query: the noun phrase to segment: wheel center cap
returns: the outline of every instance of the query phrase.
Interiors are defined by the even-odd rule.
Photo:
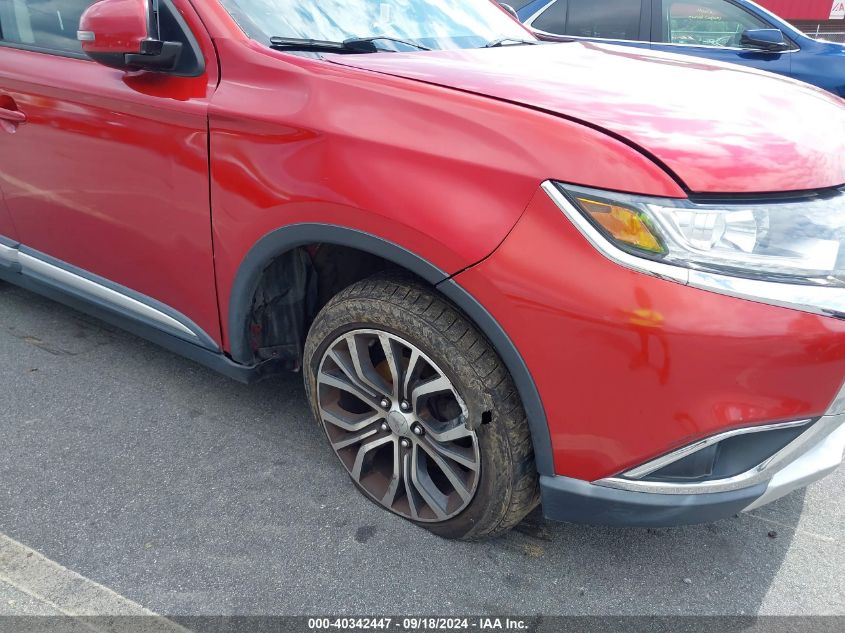
[[[387,417],[388,424],[392,432],[401,436],[408,436],[411,432],[411,425],[407,417],[401,411],[391,411]]]

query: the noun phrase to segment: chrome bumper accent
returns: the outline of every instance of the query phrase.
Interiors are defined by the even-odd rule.
[[[718,435],[698,442],[631,470],[620,476],[594,481],[595,485],[636,492],[644,492],[671,495],[700,494],[733,491],[769,481],[767,490],[761,499],[773,500],[795,489],[822,478],[831,472],[842,462],[845,448],[845,390],[844,384],[828,412],[794,440],[761,464],[750,470],[733,477],[695,483],[644,481],[635,478],[646,476],[664,466],[714,443],[743,432],[749,433],[808,424],[807,420],[790,423],[751,427]],[[749,509],[767,502],[756,500]]]
[[[769,483],[765,493],[743,510],[749,511],[771,502],[795,490],[806,486],[823,478],[833,472],[841,465],[845,451],[845,415],[836,416],[839,420],[839,426],[826,438],[796,460],[775,474]]]
[[[758,433],[775,430],[793,428],[810,425],[813,421],[809,419],[784,423],[764,425],[737,429],[714,435],[684,447],[624,473],[623,478],[639,480],[665,467],[714,444],[718,443],[730,438],[742,435]]]

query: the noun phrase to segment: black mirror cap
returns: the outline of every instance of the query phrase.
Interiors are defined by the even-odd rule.
[[[751,29],[743,32],[741,36],[740,43],[742,47],[750,48],[772,52],[782,52],[790,49],[790,45],[786,40],[783,33],[778,29]]]
[[[128,69],[137,70],[147,70],[159,72],[170,72],[176,68],[183,49],[183,44],[179,42],[151,40],[148,47],[139,54],[125,54],[125,65]]]
[[[519,20],[518,14],[514,7],[504,2],[499,2],[500,6],[504,9],[516,19]]]
[[[98,63],[118,70],[131,71],[146,70],[156,72],[171,72],[176,68],[183,50],[183,44],[179,42],[165,42],[158,40],[145,40],[142,44],[140,53],[114,53],[88,52],[87,56]]]

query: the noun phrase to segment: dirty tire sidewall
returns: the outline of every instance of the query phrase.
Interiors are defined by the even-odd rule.
[[[459,515],[439,523],[418,524],[443,537],[457,539],[479,539],[494,536],[511,528],[539,503],[539,494],[529,432],[524,412],[510,376],[490,344],[457,309],[431,289],[416,281],[380,276],[357,283],[343,291],[327,304],[313,323],[306,342],[304,381],[312,411],[321,427],[317,396],[316,378],[323,356],[328,348],[339,336],[356,329],[378,329],[400,336],[416,346],[438,364],[461,395],[468,409],[471,421],[479,422],[476,431],[481,457],[480,477],[474,498]],[[486,412],[490,417],[489,423],[479,423]]]

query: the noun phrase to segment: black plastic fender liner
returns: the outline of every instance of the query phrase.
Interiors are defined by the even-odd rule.
[[[320,224],[296,224],[277,229],[269,233],[256,243],[241,262],[229,299],[229,313],[228,317],[231,357],[237,362],[251,365],[254,361],[247,328],[252,301],[263,273],[273,260],[292,249],[314,243],[323,243],[347,246],[374,254],[413,272],[434,286],[449,277],[446,273],[399,246],[375,236],[353,229],[334,225]]]
[[[241,263],[229,299],[228,319],[231,357],[236,362],[251,366],[255,362],[249,342],[248,322],[252,301],[263,272],[276,257],[294,248],[315,243],[322,243],[346,246],[378,256],[417,275],[434,286],[446,297],[466,314],[490,341],[507,367],[515,383],[527,415],[531,432],[537,470],[542,475],[554,475],[553,455],[549,430],[541,398],[528,368],[515,346],[504,330],[488,311],[477,300],[446,273],[423,258],[401,246],[365,232],[336,225],[310,223],[289,225],[270,232],[255,244]]]

